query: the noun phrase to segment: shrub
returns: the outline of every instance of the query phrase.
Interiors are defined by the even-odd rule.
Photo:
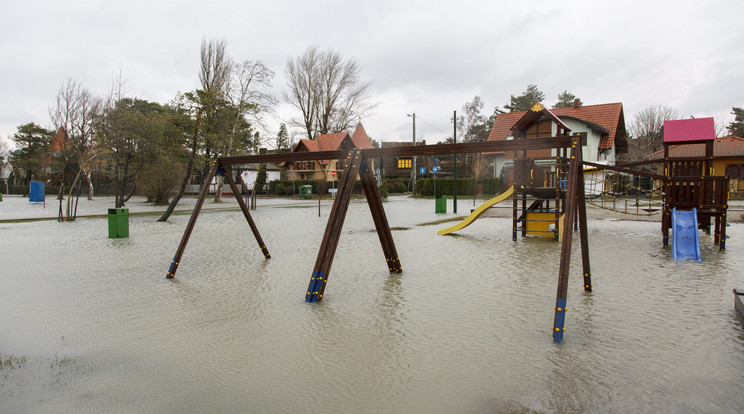
[[[286,190],[285,185],[281,183],[277,183],[275,187],[275,193],[278,195],[284,195],[286,194]]]
[[[166,157],[162,157],[155,161],[148,164],[143,170],[138,180],[138,187],[142,190],[148,201],[154,202],[156,204],[167,204],[179,182],[183,178],[184,172],[183,166],[175,160]]]
[[[379,187],[380,196],[381,198],[386,199],[388,198],[388,183],[384,182],[383,181],[383,185]]]

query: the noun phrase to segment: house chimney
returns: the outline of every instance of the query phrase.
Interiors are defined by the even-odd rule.
[[[581,107],[581,100],[577,98],[575,99],[574,100],[573,106],[576,110],[577,109]]]

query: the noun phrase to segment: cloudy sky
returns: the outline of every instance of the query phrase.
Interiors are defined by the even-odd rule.
[[[121,68],[128,95],[166,104],[177,92],[197,89],[201,39],[225,39],[228,52],[235,60],[259,60],[276,72],[272,91],[278,99],[286,86],[284,70],[288,58],[301,55],[310,44],[333,50],[361,65],[362,78],[371,84],[371,100],[378,104],[373,114],[362,120],[370,137],[386,141],[411,139],[411,111],[417,114],[417,138],[435,142],[451,135],[451,115],[478,94],[486,105],[486,115],[523,92],[528,84],[536,84],[546,94],[545,105],[552,105],[561,91],[568,90],[588,104],[623,102],[628,124],[637,111],[657,103],[675,108],[682,116],[712,116],[729,122],[731,106],[744,107],[744,23],[744,0],[724,0],[707,2],[682,0],[672,1],[477,1],[439,2],[428,0],[389,0],[361,2],[333,0],[209,1],[82,1],[0,0],[0,137],[9,138],[20,124],[34,122],[49,127],[49,108],[67,77],[96,94],[104,95]],[[297,116],[285,103],[278,106],[270,129]],[[264,134],[276,135],[275,129]]]

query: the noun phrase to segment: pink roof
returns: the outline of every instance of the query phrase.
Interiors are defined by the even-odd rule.
[[[715,139],[715,129],[714,120],[711,116],[710,118],[689,119],[679,120],[672,120],[664,121],[664,142],[677,142],[690,141],[711,140]]]

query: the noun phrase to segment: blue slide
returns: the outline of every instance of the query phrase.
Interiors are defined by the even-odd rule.
[[[701,261],[700,252],[697,215],[696,209],[688,210],[678,210],[673,207],[672,214],[672,252],[674,260],[689,259],[697,261]]]

